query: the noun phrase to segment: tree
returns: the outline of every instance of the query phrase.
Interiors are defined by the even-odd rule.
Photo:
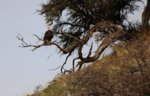
[[[65,65],[68,59],[72,54],[73,52],[77,52],[77,57],[73,59],[72,63],[73,67],[68,71],[74,71],[76,68],[80,70],[83,64],[93,62],[99,59],[100,56],[104,51],[107,48],[116,41],[119,40],[126,40],[128,39],[127,34],[143,30],[149,30],[150,8],[150,1],[148,0],[147,0],[147,4],[143,12],[142,17],[142,23],[138,24],[139,23],[134,23],[128,22],[128,20],[127,15],[134,12],[136,10],[138,10],[138,5],[135,4],[138,2],[142,2],[142,0],[49,0],[46,4],[42,4],[42,8],[43,9],[39,10],[40,14],[45,16],[45,19],[49,26],[51,26],[53,35],[55,35],[55,37],[49,44],[31,45],[27,44],[22,37],[18,37],[18,39],[22,41],[23,44],[22,47],[31,47],[35,48],[32,50],[34,50],[43,46],[51,46],[53,45],[57,47],[63,54],[67,54],[66,61],[62,64],[61,69],[61,73],[69,70],[65,70],[64,68],[64,64]],[[94,33],[95,35],[96,33],[95,40],[98,45],[97,49],[94,52],[93,47],[93,43],[90,43],[90,47],[86,56],[84,52],[83,51],[83,47],[87,45],[91,39]],[[36,34],[35,36],[40,40],[43,41],[43,39],[39,38]],[[78,60],[77,64],[75,61]],[[123,23],[126,21],[128,23]]]
[[[150,0],[147,0],[147,4],[143,12],[142,17],[142,29],[148,31],[150,30],[150,28],[148,27],[150,27],[149,23],[150,17],[150,10],[149,12],[150,8]]]

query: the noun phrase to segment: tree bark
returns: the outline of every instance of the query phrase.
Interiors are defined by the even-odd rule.
[[[150,29],[149,23],[150,17],[150,0],[147,0],[147,5],[146,5],[144,10],[142,14],[142,30],[145,31],[149,31]]]

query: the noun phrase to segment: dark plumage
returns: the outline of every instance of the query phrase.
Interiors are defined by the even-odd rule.
[[[49,31],[46,31],[43,39],[44,41],[44,45],[45,45],[49,44],[51,40],[53,37],[53,32],[51,30],[47,30]]]

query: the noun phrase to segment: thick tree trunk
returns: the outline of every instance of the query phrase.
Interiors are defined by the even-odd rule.
[[[150,0],[147,0],[147,4],[142,14],[142,30],[145,31],[149,31],[150,29],[149,21],[150,19]]]

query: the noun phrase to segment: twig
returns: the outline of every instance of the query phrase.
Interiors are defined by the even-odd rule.
[[[62,67],[60,66],[57,67],[53,69],[48,69],[51,71],[57,70],[58,69]]]
[[[39,41],[43,41],[43,39],[42,39],[38,36],[36,34],[33,34]]]
[[[64,67],[67,62],[67,61],[70,56],[72,52],[70,52],[67,56],[65,60],[65,61],[61,67],[61,73],[63,73],[63,71]]]
[[[78,58],[79,60],[79,57],[73,59],[73,64],[72,71],[75,72],[75,62]]]
[[[28,45],[24,40],[24,38],[20,35],[22,37],[16,36],[16,38],[21,41],[22,41],[22,45]]]
[[[93,47],[93,42],[92,42],[89,52],[87,56],[88,59],[91,55]]]

